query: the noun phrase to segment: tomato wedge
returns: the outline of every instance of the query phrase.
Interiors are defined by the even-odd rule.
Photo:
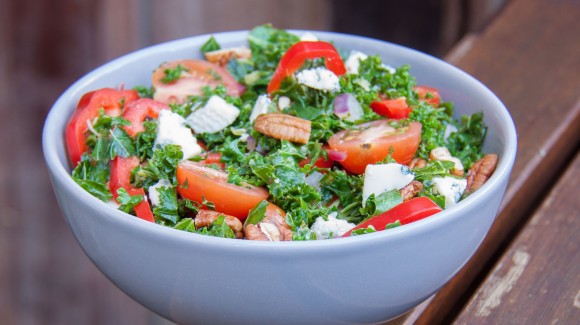
[[[119,116],[124,105],[127,105],[139,98],[138,92],[131,90],[119,90],[108,88],[104,88],[84,94],[81,98],[74,113],[69,120],[66,129],[66,140],[69,156],[73,166],[76,166],[80,160],[81,155],[87,150],[86,142],[88,127],[87,122],[92,120],[97,117],[101,108],[104,108],[106,114],[113,116]]]
[[[212,166],[217,166],[220,170],[225,170],[225,163],[221,162],[222,154],[218,152],[210,152],[205,154],[205,159],[200,162],[204,164],[204,165],[209,166],[214,165]]]
[[[373,217],[362,223],[345,233],[342,237],[347,237],[351,235],[352,231],[366,228],[372,225],[377,231],[384,230],[387,225],[398,221],[403,225],[417,221],[430,216],[443,210],[430,199],[426,197],[417,197],[402,203],[383,213]]]
[[[346,69],[340,55],[331,43],[320,41],[313,42],[307,41],[302,41],[295,44],[287,50],[281,59],[267,87],[267,92],[271,93],[279,89],[282,82],[285,78],[291,75],[299,69],[303,64],[305,60],[309,59],[324,58],[326,68],[338,75],[346,74]]]
[[[385,99],[377,101],[372,102],[370,106],[373,110],[376,113],[391,119],[402,119],[407,118],[412,110],[408,105],[405,97],[400,97],[393,99]]]
[[[183,161],[178,165],[176,173],[179,194],[183,197],[202,204],[204,199],[213,203],[216,211],[231,215],[236,217],[243,221],[247,217],[249,210],[253,208],[263,200],[267,199],[269,195],[268,191],[264,188],[254,186],[247,184],[240,186],[226,182],[228,177],[227,173],[206,167],[202,164],[189,161]]]
[[[412,89],[417,93],[419,99],[424,101],[432,105],[437,107],[440,103],[441,99],[441,97],[437,89],[435,88],[430,87],[426,86],[416,86]]]
[[[421,131],[422,125],[418,122],[410,122],[407,126],[396,129],[389,125],[387,120],[379,120],[359,125],[356,129],[340,131],[332,136],[328,141],[330,148],[337,151],[346,152],[346,158],[339,162],[344,168],[353,173],[358,174],[364,173],[365,169],[368,164],[373,164],[383,160],[388,156],[391,149],[393,149],[392,158],[401,164],[405,164],[411,160],[418,148],[421,138]]]
[[[147,221],[155,222],[155,220],[150,206],[146,197],[145,191],[141,188],[134,188],[130,183],[130,176],[133,169],[139,165],[139,157],[128,157],[126,158],[118,156],[110,162],[110,173],[109,188],[112,193],[115,200],[118,198],[117,190],[120,188],[124,188],[130,196],[140,195],[144,197],[143,201],[136,205],[134,209],[137,216],[138,217]]]
[[[182,103],[190,96],[203,95],[203,86],[208,86],[214,88],[221,84],[225,85],[227,95],[232,96],[239,96],[243,93],[244,87],[238,83],[230,73],[225,69],[215,64],[201,60],[189,59],[187,60],[180,60],[164,63],[155,70],[152,77],[152,84],[155,89],[154,95],[154,99],[165,104],[174,103]],[[182,71],[180,76],[175,80],[168,82],[163,81],[166,77],[166,71],[176,69],[179,65]]]
[[[142,98],[130,103],[123,112],[122,117],[131,122],[131,125],[123,126],[123,128],[131,137],[135,137],[139,133],[145,131],[145,127],[143,125],[143,121],[147,118],[157,118],[161,110],[166,109],[170,109],[170,107],[163,103],[147,98]]]

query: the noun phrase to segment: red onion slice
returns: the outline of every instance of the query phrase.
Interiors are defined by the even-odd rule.
[[[334,161],[341,162],[347,159],[347,152],[329,149],[327,151],[329,159],[333,160]]]
[[[353,122],[362,118],[364,113],[362,108],[360,104],[352,94],[346,93],[337,96],[333,103],[334,108],[334,112],[339,118],[348,120]]]

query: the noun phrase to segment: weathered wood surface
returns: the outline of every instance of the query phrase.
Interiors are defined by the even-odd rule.
[[[459,324],[577,324],[580,320],[580,235],[580,201],[578,197],[580,190],[580,155],[577,155],[548,196],[523,230],[513,242],[480,287],[454,323]]]
[[[577,151],[580,137],[580,44],[574,31],[580,30],[580,1],[515,0],[480,34],[466,38],[449,57],[453,63],[481,81],[497,94],[509,109],[515,122],[518,135],[518,153],[508,189],[500,212],[487,237],[470,262],[437,294],[404,317],[404,324],[434,324],[451,322],[473,291],[479,281],[492,266],[501,250],[510,242],[555,181]]]

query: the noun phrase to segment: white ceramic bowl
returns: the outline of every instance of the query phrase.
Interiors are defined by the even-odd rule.
[[[314,32],[321,39],[333,41],[338,48],[359,50],[371,54],[378,54],[390,65],[410,64],[419,83],[437,87],[443,98],[455,102],[457,115],[483,111],[489,128],[484,151],[499,153],[500,162],[495,173],[482,188],[456,206],[434,216],[402,227],[357,237],[307,242],[259,242],[208,237],[167,228],[132,217],[94,198],[71,180],[64,139],[65,126],[80,97],[88,91],[103,87],[149,85],[151,73],[162,61],[200,56],[199,47],[208,39],[208,35],[193,37],[157,45],[121,57],[89,73],[66,90],[53,106],[47,118],[43,133],[43,148],[46,161],[60,206],[76,238],[88,256],[107,277],[131,297],[153,311],[178,323],[221,324],[320,324],[375,323],[393,318],[412,308],[437,291],[468,261],[490,228],[502,200],[516,153],[516,134],[512,120],[506,108],[492,92],[475,79],[451,65],[419,52],[381,41],[336,33]],[[224,47],[246,44],[247,32],[229,32],[214,35]]]

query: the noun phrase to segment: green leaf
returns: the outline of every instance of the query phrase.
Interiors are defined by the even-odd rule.
[[[153,94],[154,92],[153,87],[137,86],[133,88],[133,89],[137,91],[140,98],[153,98]]]
[[[374,214],[377,215],[382,213],[391,209],[397,205],[403,202],[402,196],[399,190],[393,188],[393,190],[381,193],[375,199],[375,210]]]
[[[110,131],[110,135],[109,158],[113,160],[116,156],[125,157],[134,156],[136,151],[135,152],[135,147],[132,139],[123,129],[119,128],[115,128]]]
[[[170,83],[175,81],[179,79],[182,73],[182,72],[186,72],[190,70],[187,69],[180,65],[177,65],[177,66],[173,68],[169,68],[164,70],[165,75],[161,80],[162,83]]]
[[[129,212],[134,209],[135,206],[142,202],[144,198],[143,196],[138,194],[133,196],[129,195],[127,191],[123,188],[122,187],[116,190],[118,195],[117,200],[120,203],[119,210],[123,211],[127,213],[131,213]]]
[[[350,236],[357,236],[372,233],[376,232],[376,228],[375,230],[374,226],[371,225],[366,228],[362,228],[358,229],[352,231]]]
[[[450,175],[450,170],[454,167],[454,163],[450,161],[431,160],[423,167],[414,169],[413,171],[416,180],[423,182],[426,180],[429,180],[435,177],[444,177]]]
[[[171,187],[160,186],[156,188],[156,189],[159,194],[159,199],[160,203],[153,210],[153,214],[158,217],[174,224],[179,220],[177,198],[175,188]]]
[[[75,178],[72,179],[84,189],[92,195],[105,202],[109,201],[113,198],[111,193],[109,189],[105,184],[97,182],[90,180]]]
[[[190,218],[183,218],[182,220],[177,223],[174,227],[176,229],[185,231],[190,232],[197,232],[195,226],[194,220]]]
[[[266,215],[266,211],[269,204],[269,202],[265,200],[263,200],[257,205],[252,209],[250,210],[247,218],[244,223],[244,227],[250,224],[252,224],[256,225],[262,221]]]
[[[385,230],[388,229],[396,228],[397,227],[401,226],[401,224],[400,220],[398,220],[392,223],[390,223],[385,226]]]
[[[217,42],[213,36],[211,36],[202,46],[201,48],[201,52],[205,54],[207,52],[209,52],[221,49],[221,47],[218,42]]]
[[[224,215],[219,215],[209,227],[205,227],[196,231],[201,234],[217,237],[228,238],[235,238],[235,235],[231,228],[227,224]]]

